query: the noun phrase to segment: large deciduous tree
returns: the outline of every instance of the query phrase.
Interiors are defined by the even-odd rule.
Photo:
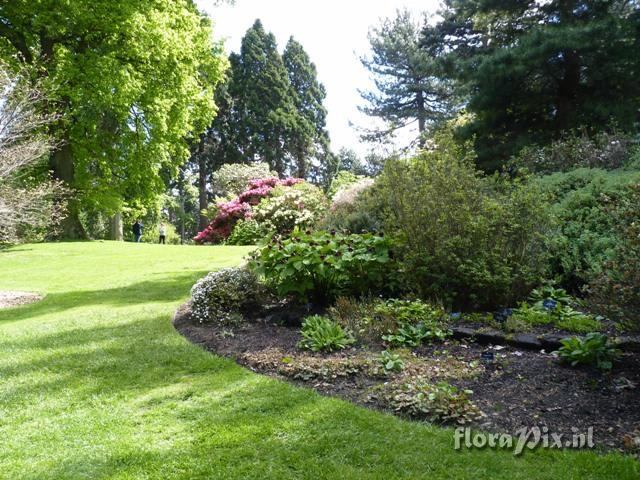
[[[60,113],[59,119],[50,129],[58,144],[50,159],[55,176],[75,191],[64,226],[64,236],[70,238],[85,236],[78,216],[82,207],[99,208],[108,213],[119,212],[124,201],[149,202],[165,188],[161,172],[172,176],[189,154],[186,137],[199,135],[215,115],[213,90],[227,62],[212,42],[210,22],[199,13],[192,0],[139,0],[132,2],[115,2],[107,0],[76,0],[72,2],[17,0],[0,3],[0,52],[16,65],[28,66],[35,76],[40,77],[48,98],[47,111]]]
[[[361,57],[362,64],[372,73],[375,86],[375,91],[360,91],[365,104],[359,108],[365,114],[382,119],[385,123],[385,128],[371,131],[364,135],[365,140],[376,140],[388,137],[398,130],[417,123],[420,147],[424,145],[424,134],[428,126],[440,122],[453,112],[454,106],[451,80],[442,75],[438,52],[421,47],[421,33],[422,25],[414,19],[408,10],[398,11],[395,18],[383,20],[380,26],[371,29],[369,36],[372,53],[371,57]]]

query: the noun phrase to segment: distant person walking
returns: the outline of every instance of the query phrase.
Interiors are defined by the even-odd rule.
[[[161,223],[159,227],[159,243],[161,244],[165,244],[166,242],[166,227],[164,223]]]
[[[136,243],[140,243],[143,230],[143,226],[140,222],[140,220],[136,220],[132,228],[134,234],[135,240]]]

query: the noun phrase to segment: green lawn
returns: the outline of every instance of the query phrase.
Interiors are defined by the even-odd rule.
[[[263,479],[322,478],[537,479],[640,479],[640,466],[634,460],[616,455],[599,456],[589,452],[527,452],[519,459],[506,452],[453,450],[452,431],[404,421],[260,376],[191,345],[172,329],[170,320],[175,309],[187,297],[192,284],[207,271],[239,263],[247,249],[239,247],[188,247],[96,242],[20,246],[0,252],[0,289],[21,289],[46,293],[44,302],[0,311],[0,478],[12,479],[249,478]]]

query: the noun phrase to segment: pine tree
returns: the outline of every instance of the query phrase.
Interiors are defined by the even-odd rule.
[[[453,111],[451,83],[441,74],[439,60],[420,45],[421,38],[421,29],[408,10],[398,10],[396,18],[384,20],[380,26],[371,30],[369,38],[373,54],[371,58],[363,57],[361,62],[374,76],[376,91],[360,91],[361,95],[366,104],[359,109],[368,115],[380,118],[386,123],[386,129],[373,131],[364,136],[364,140],[378,140],[391,135],[397,130],[416,123],[418,127],[420,146],[424,141],[424,133],[429,125],[437,124]]]

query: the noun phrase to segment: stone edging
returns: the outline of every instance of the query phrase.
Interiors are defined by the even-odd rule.
[[[467,327],[453,327],[452,330],[454,339],[472,339],[482,344],[509,345],[525,349],[538,350],[544,349],[549,352],[558,349],[561,345],[560,341],[569,335],[553,334],[538,335],[526,333],[506,334],[498,330],[492,329],[475,329]],[[618,337],[614,339],[617,347],[625,351],[640,352],[640,337]]]

